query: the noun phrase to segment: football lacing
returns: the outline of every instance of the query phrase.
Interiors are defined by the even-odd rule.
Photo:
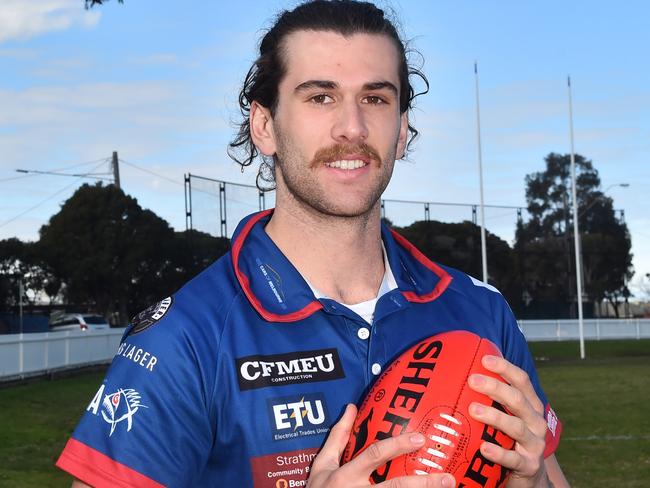
[[[425,450],[430,456],[441,459],[447,459],[448,455],[442,450],[453,445],[453,443],[450,439],[434,433],[427,436],[429,439],[436,443],[435,448],[429,447]],[[434,423],[433,427],[442,433],[442,435],[446,434],[450,436],[458,437],[459,433],[452,427],[438,423]],[[416,460],[427,467],[442,471],[443,467],[432,459],[420,457]],[[460,421],[454,417],[444,413],[440,413],[439,416],[443,419],[451,423],[459,426],[462,425]],[[420,475],[425,475],[429,472],[415,469],[415,474]]]

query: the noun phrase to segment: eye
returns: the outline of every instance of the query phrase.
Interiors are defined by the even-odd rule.
[[[378,96],[374,95],[370,95],[363,98],[362,103],[373,105],[378,105],[387,103],[384,99]]]
[[[308,100],[315,104],[322,105],[330,103],[334,102],[333,101],[332,97],[326,94],[318,94],[313,96]]]

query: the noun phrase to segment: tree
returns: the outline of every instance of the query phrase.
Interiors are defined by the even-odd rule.
[[[24,250],[24,243],[15,238],[0,241],[0,310],[7,310],[18,303],[18,281],[24,271],[24,267],[23,263],[25,251]]]
[[[88,9],[93,7],[96,5],[101,5],[106,2],[110,1],[108,0],[84,0],[85,4],[85,8]],[[123,3],[123,0],[118,0],[118,3]]]
[[[215,237],[209,234],[195,230],[188,230],[175,233],[172,259],[176,266],[177,276],[176,281],[179,286],[186,282],[207,267],[213,262],[226,253],[230,248],[230,239],[219,237]]]
[[[62,206],[60,211],[49,219],[49,223],[41,228],[38,249],[42,259],[62,286],[62,292],[68,304],[98,312],[123,325],[137,312],[173,293],[189,279],[227,251],[230,241],[196,231],[174,232],[167,222],[151,211],[141,208],[136,200],[112,185],[104,186],[99,183],[95,185],[83,185]]]
[[[42,300],[47,296],[51,302],[58,294],[61,285],[52,272],[49,266],[42,258],[39,252],[38,244],[31,242],[23,242],[16,238],[11,238],[0,241],[0,310],[8,310],[19,305],[19,282],[22,281],[24,292],[22,299],[24,304],[33,304]]]
[[[517,269],[526,292],[537,302],[558,304],[563,303],[573,309],[575,298],[575,271],[570,156],[551,153],[545,158],[546,167],[544,171],[531,174],[526,177],[526,195],[530,217],[527,222],[520,222],[517,227],[515,248]],[[626,224],[616,219],[612,199],[600,191],[600,178],[591,161],[580,155],[575,155],[577,191],[577,202],[582,252],[584,288],[586,294],[591,301],[598,303],[606,299],[612,303],[617,313],[619,300],[628,296],[627,282],[633,274],[631,263],[631,241]]]
[[[168,293],[166,280],[173,271],[173,266],[169,259],[169,246],[173,239],[173,231],[165,221],[150,211],[142,209],[134,199],[112,185],[104,186],[100,185],[83,185],[62,206],[60,211],[41,228],[39,245],[42,253],[56,275],[64,285],[63,291],[68,302],[82,304],[108,316],[116,314],[120,322],[126,322],[129,316],[150,303],[158,300]]]

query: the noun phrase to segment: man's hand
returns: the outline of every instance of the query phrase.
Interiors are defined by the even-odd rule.
[[[511,488],[546,487],[551,486],[547,475],[543,456],[547,426],[544,416],[543,406],[534,389],[526,372],[501,357],[493,356],[485,356],[482,360],[483,366],[490,371],[499,374],[509,385],[490,377],[474,373],[469,379],[469,385],[473,390],[485,394],[507,408],[512,415],[504,413],[490,406],[474,403],[470,407],[470,416],[503,432],[516,441],[514,450],[507,450],[493,443],[484,442],[481,447],[481,452],[486,459],[512,470],[507,486]]]
[[[340,487],[353,488],[370,486],[369,479],[371,473],[391,459],[403,454],[413,451],[423,446],[425,442],[424,435],[411,433],[389,438],[374,443],[347,464],[340,466],[340,459],[349,437],[357,411],[356,407],[350,404],[346,409],[342,417],[332,428],[327,440],[319,453],[313,461],[311,472],[308,482],[308,488],[331,487]],[[452,488],[456,485],[453,476],[446,474],[435,474],[431,475],[418,475],[395,478],[378,484],[377,487],[404,488]]]

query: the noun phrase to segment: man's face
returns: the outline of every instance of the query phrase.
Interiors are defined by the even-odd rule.
[[[375,207],[390,179],[396,155],[401,157],[405,146],[407,131],[407,117],[399,112],[399,97],[398,52],[391,40],[383,35],[357,34],[347,37],[328,31],[297,31],[286,38],[284,45],[285,75],[279,85],[278,105],[272,120],[272,128],[276,161],[277,196],[292,197],[299,203],[326,215],[352,217],[366,214]]]

